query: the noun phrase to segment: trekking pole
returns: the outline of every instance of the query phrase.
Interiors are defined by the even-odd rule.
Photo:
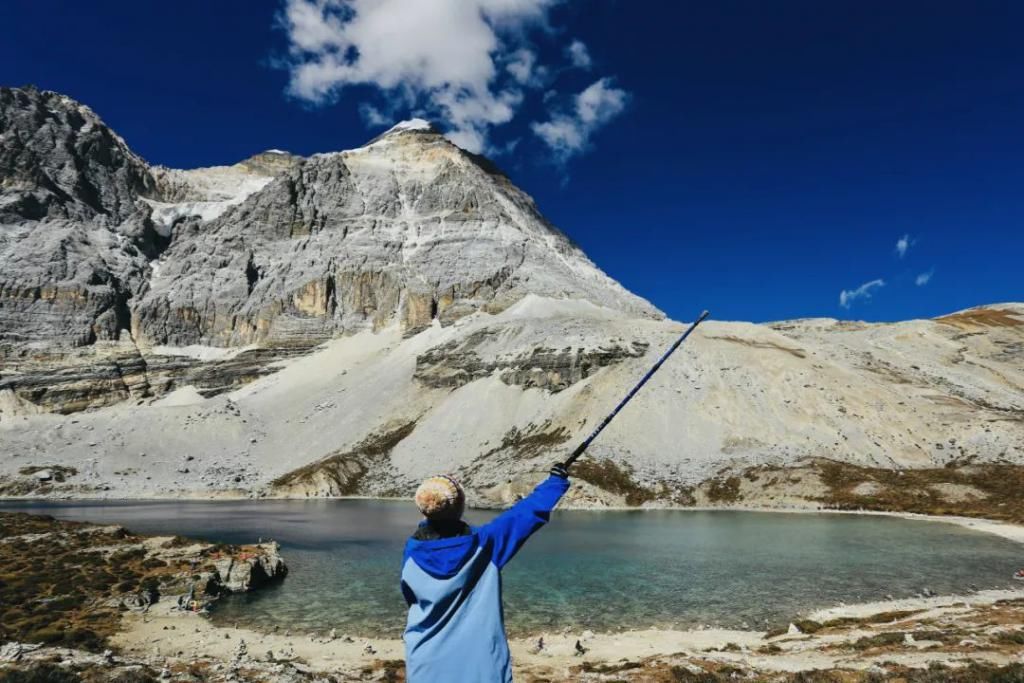
[[[579,444],[562,465],[566,470],[579,458],[602,431],[620,411],[638,392],[685,340],[697,326],[709,316],[709,312],[705,310],[673,344],[609,414],[583,442]]]

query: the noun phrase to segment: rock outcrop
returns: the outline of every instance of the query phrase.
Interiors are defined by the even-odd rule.
[[[501,335],[502,329],[486,328],[465,338],[453,340],[429,350],[417,357],[415,379],[431,388],[457,388],[475,380],[496,374],[504,383],[517,386],[542,388],[552,392],[560,391],[590,376],[599,370],[628,358],[642,357],[649,346],[648,342],[636,340],[628,344],[612,339],[604,345],[588,348],[567,346],[560,349],[536,346],[510,353],[507,346],[500,343],[489,345],[503,350],[487,358],[487,340]]]
[[[241,552],[218,559],[214,564],[217,577],[217,582],[221,590],[232,593],[248,592],[284,578],[289,571],[280,553],[280,548],[277,543],[271,542],[257,545]]]

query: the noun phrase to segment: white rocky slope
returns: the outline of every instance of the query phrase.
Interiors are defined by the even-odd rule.
[[[229,394],[203,399],[186,388],[150,405],[113,407],[72,416],[34,415],[1,422],[2,472],[13,482],[25,466],[72,467],[64,490],[103,496],[215,495],[227,492],[301,496],[406,493],[425,475],[446,470],[465,479],[475,494],[500,494],[500,484],[546,469],[591,428],[683,328],[679,323],[639,318],[586,302],[527,297],[498,314],[477,313],[405,338],[397,325],[333,340],[314,353]],[[938,467],[953,461],[1024,463],[1024,304],[1007,304],[958,313],[942,319],[878,325],[815,319],[770,325],[707,321],[602,435],[586,457],[618,464],[639,485],[666,493],[713,476],[724,467],[795,463],[808,456],[888,468]]]
[[[455,471],[476,492],[504,498],[560,457],[601,418],[683,328],[601,272],[493,165],[454,146],[423,121],[405,122],[358,149],[303,158],[272,150],[230,167],[181,171],[148,166],[90,110],[56,93],[0,87],[0,494],[139,496],[240,494],[296,496],[405,493],[428,472]],[[873,325],[819,319],[764,325],[707,321],[601,437],[588,456],[590,481],[620,496],[630,487],[667,502],[690,500],[685,487],[729,469],[792,464],[810,457],[888,468],[931,467],[954,463],[1024,463],[1024,305],[1004,303],[931,320]]]

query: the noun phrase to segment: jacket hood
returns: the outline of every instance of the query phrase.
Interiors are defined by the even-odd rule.
[[[471,534],[435,540],[422,541],[410,538],[407,543],[404,554],[406,558],[412,558],[416,564],[428,573],[437,578],[449,578],[458,572],[470,557],[474,555],[479,546],[479,539],[477,534],[475,530]]]

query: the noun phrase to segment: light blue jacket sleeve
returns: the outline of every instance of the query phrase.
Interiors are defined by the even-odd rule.
[[[500,569],[515,555],[527,538],[549,520],[551,512],[570,485],[568,479],[555,476],[551,476],[542,482],[525,498],[487,524],[479,528],[477,532],[483,546],[491,548],[493,563]]]

